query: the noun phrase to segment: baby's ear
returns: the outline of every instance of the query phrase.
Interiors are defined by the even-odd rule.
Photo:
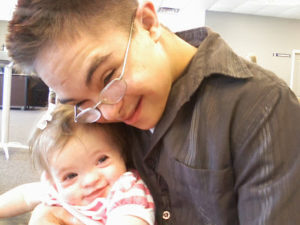
[[[41,182],[50,182],[51,179],[52,181],[51,174],[50,176],[49,172],[45,171],[43,171],[41,175]]]
[[[44,171],[41,176],[41,182],[49,186],[51,186],[56,190],[57,190],[55,182],[54,182],[52,177],[50,173],[46,171]]]

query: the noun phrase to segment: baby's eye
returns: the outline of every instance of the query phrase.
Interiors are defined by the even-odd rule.
[[[102,156],[98,159],[98,163],[101,164],[105,162],[108,158],[108,156]]]
[[[107,75],[104,79],[104,86],[108,84],[111,80],[115,72],[115,70],[111,70],[113,71]]]
[[[64,176],[63,180],[66,181],[66,180],[70,180],[74,179],[77,175],[76,173],[71,173],[67,174],[66,176]]]

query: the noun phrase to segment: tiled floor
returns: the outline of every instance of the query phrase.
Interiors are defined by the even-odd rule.
[[[4,151],[0,148],[0,194],[11,188],[21,184],[38,180],[39,178],[38,172],[34,169],[31,162],[31,158],[30,154],[28,150],[12,148],[8,150],[10,155],[9,161],[5,159]],[[27,141],[31,133],[37,122],[45,110],[43,108],[38,110],[11,110],[10,117],[10,125],[9,138],[10,142],[18,142],[24,145],[27,145]],[[0,219],[0,225],[22,225],[28,224],[28,220],[30,216],[30,213],[9,219]],[[0,110],[0,120],[1,120],[2,110]],[[0,123],[1,128],[1,121]],[[1,130],[0,133],[1,136]]]

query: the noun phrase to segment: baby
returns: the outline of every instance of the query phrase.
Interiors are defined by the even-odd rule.
[[[123,224],[154,225],[154,203],[151,195],[147,187],[140,177],[137,171],[128,169],[129,160],[124,128],[122,124],[87,124],[75,123],[73,119],[73,108],[69,106],[60,106],[40,124],[30,142],[30,146],[35,164],[39,166],[42,172],[42,182],[21,185],[0,196],[0,218],[12,216],[32,210],[38,204],[42,202],[51,205],[58,205],[63,207],[75,217],[85,224],[114,224],[121,220]]]

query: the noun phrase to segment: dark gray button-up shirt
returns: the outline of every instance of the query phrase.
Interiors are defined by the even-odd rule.
[[[178,35],[192,40],[192,44],[199,45],[198,50],[184,73],[173,85],[165,111],[153,134],[147,131],[130,128],[138,137],[133,138],[133,156],[136,166],[151,190],[156,203],[156,218],[158,224],[189,225],[293,225],[300,224],[300,104],[287,85],[272,73],[237,56],[218,35],[206,28],[202,28]]]

